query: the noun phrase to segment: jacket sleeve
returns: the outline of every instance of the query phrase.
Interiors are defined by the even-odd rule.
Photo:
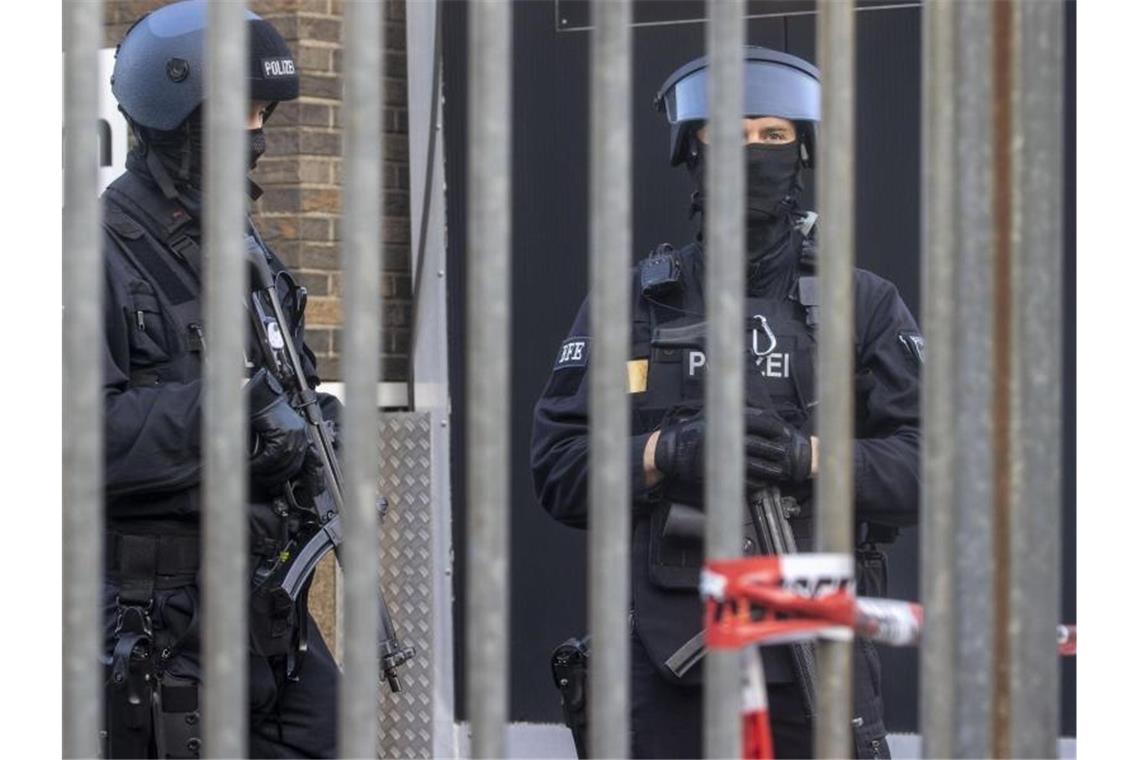
[[[856,359],[856,430],[854,470],[856,512],[863,518],[898,526],[912,525],[917,521],[920,477],[920,383],[924,343],[912,315],[892,284],[866,272],[857,273],[857,325],[861,326]]]
[[[566,339],[554,357],[553,368],[543,393],[535,406],[530,455],[533,482],[538,500],[552,517],[569,526],[583,528],[587,525],[588,497],[588,388],[587,375],[590,345],[588,298],[580,308]],[[650,499],[650,491],[645,482],[642,454],[651,432],[631,435],[628,449],[628,464],[633,503],[636,507]],[[635,315],[634,340],[636,345],[637,320]]]
[[[131,318],[133,302],[125,284],[108,266],[105,305],[103,368],[105,417],[105,487],[109,497],[176,491],[196,485],[200,480],[201,381],[175,382],[152,386],[130,387],[132,330],[141,329]],[[135,337],[135,341],[149,339],[144,334]]]
[[[133,319],[133,290],[149,286],[125,275],[109,257],[107,271],[104,334],[105,488],[109,497],[176,492],[198,485],[201,477],[201,404],[203,384],[201,378],[150,386],[130,386],[132,353],[164,350],[163,341],[140,329]],[[295,331],[307,379],[315,386],[318,381],[315,355],[305,343],[303,318]],[[322,409],[339,418],[336,400],[331,397],[321,400]],[[115,245],[108,239],[106,246]]]

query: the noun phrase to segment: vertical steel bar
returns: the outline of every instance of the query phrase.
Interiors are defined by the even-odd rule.
[[[594,342],[589,375],[590,433],[589,458],[589,628],[592,639],[592,665],[598,673],[615,674],[614,678],[594,678],[589,681],[590,756],[595,757],[626,757],[629,751],[628,647],[630,495],[628,463],[629,414],[625,363],[629,355],[629,296],[628,257],[621,253],[631,250],[631,138],[630,115],[631,44],[629,0],[603,0],[593,2],[594,31],[591,54],[590,193],[591,215],[591,329]]]
[[[952,379],[955,365],[955,300],[954,193],[955,179],[953,106],[955,61],[953,0],[927,0],[922,9],[922,289],[922,324],[927,347],[923,376],[922,502],[920,511],[921,569],[921,597],[926,615],[921,653],[920,727],[925,757],[950,757],[957,700],[954,600],[955,546],[947,537],[955,535],[954,433],[956,420]]]
[[[468,220],[468,327],[467,366],[473,371],[469,374],[467,453],[469,528],[468,556],[467,705],[471,721],[473,757],[504,757],[508,696],[507,638],[509,629],[508,558],[510,349],[510,255],[511,195],[510,170],[511,6],[500,0],[476,0],[469,5],[469,123]]]
[[[709,4],[706,46],[710,59],[709,111],[710,115],[709,173],[706,181],[708,234],[706,298],[709,327],[709,370],[706,397],[707,426],[705,506],[708,519],[705,547],[707,559],[739,556],[745,505],[743,431],[744,370],[740,339],[744,316],[744,207],[745,185],[741,132],[743,101],[745,24],[743,0],[724,0]],[[705,664],[704,713],[704,745],[706,757],[741,757],[740,711],[742,686],[739,653],[710,651]]]
[[[815,532],[817,551],[851,553],[853,549],[853,422],[854,418],[853,361],[854,169],[854,73],[855,65],[854,4],[852,0],[833,0],[819,4],[817,40],[822,81],[822,99],[819,192],[821,225],[820,281],[825,308],[820,325],[819,396],[820,478]],[[819,679],[818,714],[815,727],[815,756],[827,758],[851,756],[852,642],[825,641],[818,646]]]
[[[241,384],[244,373],[245,316],[242,305],[248,293],[244,237],[247,216],[246,200],[248,73],[246,3],[214,0],[208,8],[205,126],[204,244],[206,267],[206,346],[203,448],[204,452],[203,599],[204,740],[207,757],[241,757],[246,754],[248,705],[247,692],[247,553],[246,482],[247,426]]]
[[[344,278],[345,318],[344,372],[346,397],[345,424],[345,457],[344,542],[340,550],[344,582],[344,672],[339,691],[339,754],[345,758],[376,757],[380,668],[378,654],[380,608],[377,497],[379,423],[376,391],[380,378],[381,315],[380,288],[382,230],[378,211],[381,207],[383,40],[381,2],[353,2],[345,5],[344,32],[345,64],[344,139],[344,232],[341,257]]]
[[[957,756],[991,756],[992,750],[994,607],[994,422],[995,253],[993,175],[993,60],[992,5],[988,2],[955,3],[955,89],[953,110],[955,181],[955,315],[952,323],[957,330],[952,347],[957,360],[951,374],[954,382],[954,494],[955,532],[951,535],[955,557],[954,617],[957,621],[954,736],[950,754]]]
[[[97,47],[102,35],[102,2],[70,2],[64,4],[65,83],[64,168],[64,236],[63,409],[64,439],[63,666],[63,756],[88,757],[96,755],[98,732],[102,725],[101,610],[102,547],[103,417],[100,346],[102,342],[102,253],[100,249],[96,125],[98,113]]]
[[[1060,575],[1059,529],[1060,520],[1061,404],[1059,378],[1061,374],[1061,303],[1063,160],[1063,94],[1064,8],[1060,1],[1029,2],[1023,0],[1014,6],[1014,128],[1012,136],[1014,180],[1012,268],[1014,299],[1012,379],[1012,532],[1009,645],[1011,668],[1011,756],[1016,757],[1057,757],[1058,669],[1053,632],[1058,607]]]

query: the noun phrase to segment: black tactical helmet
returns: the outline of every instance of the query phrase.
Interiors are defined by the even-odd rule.
[[[178,127],[203,103],[205,85],[207,5],[205,0],[188,0],[163,7],[143,17],[132,26],[117,49],[112,78],[112,91],[126,117],[135,125],[153,130],[170,131]],[[274,103],[296,99],[299,94],[299,74],[288,44],[270,23],[247,11],[250,64],[250,99]]]
[[[745,83],[744,116],[775,116],[787,119],[796,124],[798,136],[804,149],[804,166],[811,166],[814,158],[815,131],[820,119],[820,90],[819,69],[794,55],[756,46],[750,46],[745,49]],[[671,126],[670,163],[675,166],[688,160],[693,149],[690,143],[691,136],[709,117],[707,98],[708,84],[708,59],[706,55],[685,64],[672,73],[659,90],[654,101],[655,109],[665,112]]]

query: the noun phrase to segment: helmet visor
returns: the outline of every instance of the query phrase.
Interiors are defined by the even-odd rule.
[[[820,82],[804,71],[779,63],[749,59],[745,64],[744,116],[778,116],[789,120],[818,122],[820,118]],[[709,69],[703,66],[676,82],[664,97],[667,119],[672,124],[709,119],[708,97]]]

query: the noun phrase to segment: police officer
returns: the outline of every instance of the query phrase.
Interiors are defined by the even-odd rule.
[[[107,667],[105,757],[197,757],[200,746],[199,514],[202,465],[202,196],[205,2],[174,3],[143,17],[128,32],[117,52],[111,88],[134,135],[126,170],[103,195],[106,269],[105,353],[107,561],[104,599]],[[254,606],[250,616],[249,694],[250,712],[249,750],[253,757],[330,757],[335,755],[337,666],[303,604],[299,608]],[[282,396],[282,387],[263,370],[255,370],[246,387],[253,447],[250,462],[251,571],[278,555],[291,531],[288,516],[272,505],[285,483],[313,463],[304,422]],[[267,148],[262,125],[279,102],[298,98],[299,78],[288,44],[270,23],[249,12],[249,169]],[[265,249],[298,344],[303,345],[303,295],[279,261]],[[307,347],[302,350],[310,384],[317,384],[315,359]],[[321,399],[327,416],[335,413],[335,399]],[[249,195],[255,199],[261,190],[250,180]],[[302,659],[297,647],[307,637],[307,650]]]
[[[632,417],[629,463],[633,487],[631,700],[634,756],[642,757],[693,757],[702,754],[701,668],[678,657],[702,627],[697,587],[702,547],[703,470],[706,422],[702,413],[706,358],[701,346],[652,345],[659,329],[699,325],[705,319],[704,252],[699,232],[695,241],[678,250],[663,244],[633,269],[631,355],[628,375]],[[740,350],[746,353],[746,470],[750,492],[770,484],[797,501],[799,512],[789,521],[799,546],[811,547],[813,479],[817,471],[815,354],[820,301],[815,269],[816,215],[800,208],[803,171],[814,163],[820,98],[818,69],[795,56],[752,46],[746,50],[746,116],[742,123],[742,159],[747,163],[747,323],[740,328]],[[915,520],[918,500],[919,386],[923,342],[910,313],[892,284],[865,270],[855,270],[855,508],[859,527],[857,564],[862,593],[881,594],[886,568],[875,544]],[[587,382],[590,334],[587,304],[583,304],[557,357],[547,385],[535,409],[531,461],[538,499],[556,520],[584,528],[587,512]],[[707,59],[701,58],[678,68],[663,85],[655,102],[671,123],[670,162],[688,168],[694,183],[691,213],[702,212],[707,148]],[[776,754],[781,757],[812,756],[812,717],[787,646],[763,649]],[[889,757],[883,720],[878,656],[869,641],[856,641],[853,738],[857,757]],[[744,552],[756,552],[756,536],[746,531]]]

